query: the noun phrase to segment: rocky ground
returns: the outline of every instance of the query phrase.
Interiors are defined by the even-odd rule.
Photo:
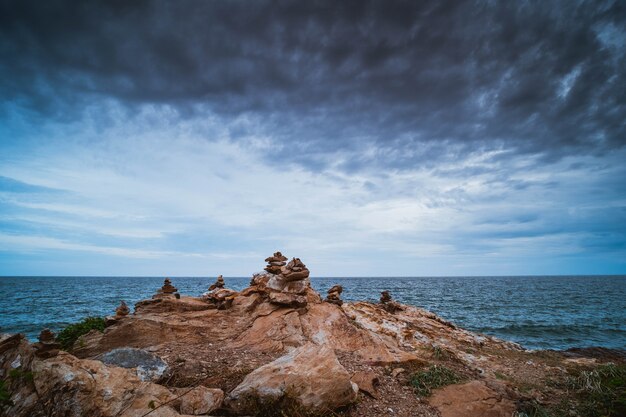
[[[9,416],[119,416],[240,415],[291,416],[324,415],[363,416],[469,416],[596,415],[589,411],[585,378],[593,385],[604,372],[622,372],[625,361],[624,353],[600,349],[566,352],[528,351],[515,344],[463,330],[425,310],[395,303],[387,293],[379,303],[341,303],[341,288],[333,288],[326,300],[311,288],[306,267],[296,258],[290,262],[279,253],[268,259],[267,273],[254,275],[250,287],[240,292],[229,291],[219,279],[203,297],[180,297],[170,281],[152,299],[137,303],[133,315],[122,305],[102,333],[95,330],[77,339],[68,353],[61,350],[55,340],[46,332],[39,344],[30,344],[20,335],[4,335],[0,341],[0,413]],[[619,395],[609,415],[623,415]]]

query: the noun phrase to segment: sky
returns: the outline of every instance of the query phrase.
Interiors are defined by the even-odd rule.
[[[278,250],[307,264],[313,276],[421,276],[626,274],[626,4],[621,1],[234,1],[0,1],[0,275],[199,276],[248,276],[264,267],[263,259]]]

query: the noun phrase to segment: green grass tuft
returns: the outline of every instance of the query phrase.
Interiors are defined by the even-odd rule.
[[[34,378],[34,374],[33,373],[29,371],[25,371],[20,367],[15,369],[10,370],[9,375],[9,377],[11,380],[23,382],[33,382]]]
[[[517,412],[516,417],[568,417],[573,416],[596,417],[621,417],[626,416],[626,365],[605,364],[590,370],[581,370],[572,375],[559,387],[568,391],[570,398],[555,404],[543,405],[533,401],[521,405]]]
[[[57,339],[64,350],[70,350],[78,338],[92,330],[104,331],[105,327],[105,322],[104,318],[98,317],[87,317],[80,322],[69,325],[66,327],[58,334]]]
[[[411,378],[411,385],[416,388],[416,391],[419,396],[425,397],[430,395],[433,389],[439,388],[444,386],[461,382],[462,378],[458,376],[455,372],[444,366],[440,365],[433,365],[427,369],[414,374]]]

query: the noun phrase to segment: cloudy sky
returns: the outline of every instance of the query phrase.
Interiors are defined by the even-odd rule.
[[[392,276],[570,274],[626,274],[626,3],[619,1],[292,1],[132,1],[1,1],[0,6],[0,275],[248,275],[263,268],[263,259],[276,250],[302,258],[316,276]]]

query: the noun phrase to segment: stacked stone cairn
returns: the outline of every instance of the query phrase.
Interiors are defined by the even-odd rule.
[[[179,299],[181,295],[177,292],[177,288],[172,285],[170,280],[171,279],[167,278],[164,280],[164,284],[152,298],[154,299],[165,298],[174,298]]]
[[[306,279],[308,278],[310,273],[309,271],[299,258],[293,258],[286,266],[282,267],[280,273],[285,279],[288,282],[296,281]]]
[[[398,302],[393,301],[389,291],[381,291],[380,304],[382,308],[390,313],[394,313],[398,311],[402,311],[403,309]]]
[[[209,287],[208,291],[203,294],[201,297],[216,307],[217,309],[222,310],[227,309],[231,307],[235,296],[237,292],[233,290],[225,288],[225,283],[222,275],[219,275],[216,280],[216,282]]]
[[[343,302],[340,297],[341,294],[344,288],[340,285],[335,285],[329,289],[325,301],[329,303],[335,304],[339,306],[340,306],[344,303]]]
[[[306,307],[309,297],[313,297],[317,301],[321,301],[318,294],[311,290],[309,276],[310,272],[300,259],[294,257],[290,262],[286,263],[287,258],[280,252],[276,252],[265,260],[268,264],[265,268],[266,273],[258,273],[253,276],[249,288],[243,291],[242,294],[253,293],[258,293],[266,300],[273,304],[288,307],[297,308]]]
[[[116,313],[115,317],[118,318],[122,318],[126,316],[130,313],[130,310],[126,303],[122,300],[119,305],[116,309],[115,311]]]
[[[33,344],[36,350],[35,353],[36,356],[44,359],[49,358],[56,356],[59,352],[61,345],[55,340],[55,336],[53,332],[46,328],[41,331],[39,337],[39,342]]]
[[[211,291],[215,290],[216,289],[224,288],[225,284],[224,280],[222,275],[219,275],[217,278],[215,283],[210,286],[208,290]]]
[[[115,312],[115,316],[107,316],[105,319],[105,326],[110,326],[116,323],[121,319],[122,319],[127,316],[130,312],[130,310],[126,303],[122,300],[121,302],[120,300],[120,305],[116,308]]]
[[[279,250],[274,255],[267,258],[264,260],[269,264],[263,269],[271,274],[277,275],[281,273],[281,269],[285,266],[288,258],[283,255]]]

